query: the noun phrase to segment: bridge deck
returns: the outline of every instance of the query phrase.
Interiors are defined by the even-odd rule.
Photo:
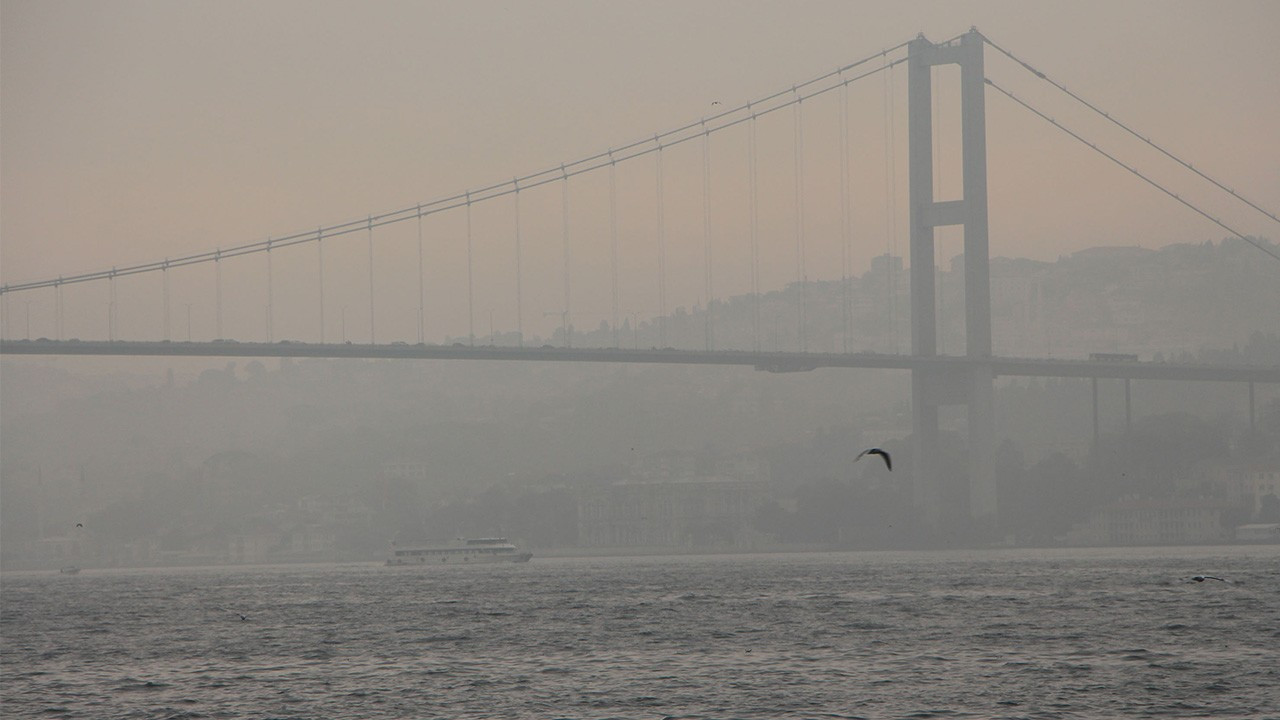
[[[838,353],[756,352],[729,350],[642,349],[476,346],[467,345],[314,343],[292,342],[263,343],[222,341],[202,342],[66,341],[42,340],[0,340],[0,355],[234,357],[280,357],[530,361],[551,362],[594,362],[742,366],[773,372],[803,372],[821,368],[926,369],[957,369],[977,364],[989,365],[994,376],[1077,377],[1280,383],[1280,366],[1241,366],[1129,361],[1103,361],[993,357],[979,360],[956,355],[931,357],[874,353]]]

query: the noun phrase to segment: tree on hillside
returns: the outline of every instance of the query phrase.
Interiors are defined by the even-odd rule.
[[[1188,482],[1199,463],[1223,459],[1229,455],[1229,445],[1222,425],[1185,413],[1169,413],[1140,419],[1134,423],[1131,432],[1104,436],[1097,451],[1094,469],[1095,480],[1105,482],[1100,490],[1107,499],[1130,495],[1142,497],[1161,498],[1172,496],[1180,482]]]

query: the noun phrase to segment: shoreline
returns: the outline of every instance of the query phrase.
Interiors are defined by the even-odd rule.
[[[1280,556],[1280,543],[1229,543],[1201,545],[983,547],[868,549],[817,547],[800,547],[780,549],[636,548],[587,549],[567,548],[535,550],[531,564],[541,560],[641,559],[652,558],[736,558],[796,555],[846,555],[880,558],[896,556],[903,559],[934,557],[968,558],[1005,556],[1012,560],[1027,560],[1041,557],[1054,559],[1136,557],[1211,556],[1224,550],[1234,555]],[[220,563],[117,566],[82,566],[79,573],[65,575],[69,580],[86,575],[123,572],[161,572],[179,570],[241,570],[295,568],[387,568],[384,559],[336,559],[332,560],[308,560],[254,563]],[[60,567],[0,567],[0,575],[61,575]]]

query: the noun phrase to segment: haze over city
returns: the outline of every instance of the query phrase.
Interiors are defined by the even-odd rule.
[[[1264,713],[1280,677],[1274,649],[1280,530],[1280,53],[1280,4],[1179,2],[500,1],[0,2],[0,666],[0,698],[12,713],[258,716],[895,717],[928,714],[1140,717]]]

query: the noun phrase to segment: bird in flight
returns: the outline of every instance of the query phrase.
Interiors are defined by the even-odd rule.
[[[245,622],[249,620],[248,616],[244,613],[230,608],[221,607],[217,609],[219,609],[237,615],[240,621]]]
[[[1190,578],[1193,581],[1199,583],[1205,582],[1207,580],[1211,580],[1223,582],[1229,582],[1222,578],[1214,576],[1204,575],[1197,575]]]
[[[881,456],[887,467],[892,472],[892,460],[890,454],[886,451],[882,449],[873,447],[863,451],[855,458],[855,462],[868,454]]]

